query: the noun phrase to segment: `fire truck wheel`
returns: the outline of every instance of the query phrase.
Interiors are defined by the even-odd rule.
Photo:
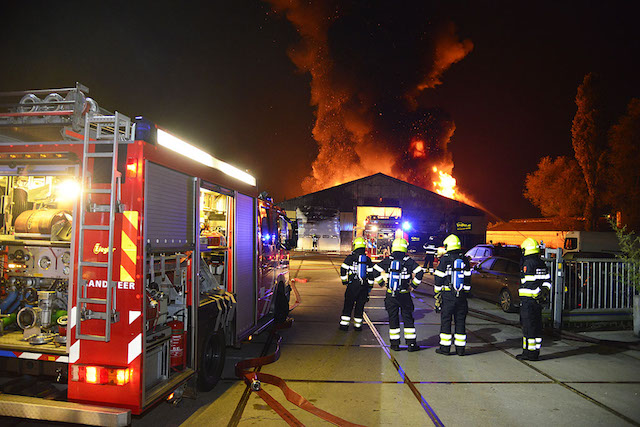
[[[282,323],[286,321],[289,313],[289,303],[291,287],[289,285],[285,286],[284,282],[279,282],[277,285],[275,298],[274,305],[274,319],[276,323]]]
[[[226,348],[225,337],[223,331],[219,330],[206,337],[201,348],[198,365],[199,366],[198,379],[198,388],[202,391],[210,391],[217,383],[221,377],[224,365]]]

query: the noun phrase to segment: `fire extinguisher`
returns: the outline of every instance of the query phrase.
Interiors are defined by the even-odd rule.
[[[175,371],[182,371],[184,368],[186,355],[185,351],[186,333],[184,329],[184,323],[176,318],[174,318],[169,324],[171,329],[170,348],[170,361],[171,369]]]

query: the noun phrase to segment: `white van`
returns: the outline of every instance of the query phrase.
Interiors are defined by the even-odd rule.
[[[603,232],[581,231],[568,231],[565,237],[563,249],[565,254],[573,252],[599,252],[618,253],[621,251],[617,237],[615,232]]]

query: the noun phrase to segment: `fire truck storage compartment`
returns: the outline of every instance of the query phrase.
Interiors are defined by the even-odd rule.
[[[201,265],[200,270],[200,292],[205,293],[215,290],[226,291],[228,284],[228,264],[230,243],[229,238],[229,213],[232,201],[231,192],[203,182],[200,191],[200,204],[199,217]]]
[[[152,388],[168,378],[169,376],[169,367],[167,362],[169,359],[169,340],[164,340],[147,349],[145,360],[145,369],[146,373],[145,380],[145,389],[148,390]]]
[[[0,166],[0,267],[2,271],[2,280],[0,284],[0,310],[3,318],[0,327],[0,350],[35,351],[60,355],[68,354],[66,342],[66,321],[69,302],[69,281],[73,266],[72,247],[73,219],[79,188],[74,167],[60,165],[31,164]]]
[[[187,275],[193,262],[196,210],[195,178],[153,163],[147,162],[145,182],[145,209],[144,220],[146,251],[145,346],[145,360],[144,381],[146,394],[151,395],[166,384],[166,380],[192,366],[187,357],[190,350],[187,346],[191,340],[186,337],[186,333],[193,333],[191,312],[192,308],[187,299],[192,297],[187,291]],[[181,325],[174,328],[170,325]]]

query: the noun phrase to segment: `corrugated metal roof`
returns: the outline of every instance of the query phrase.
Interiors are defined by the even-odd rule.
[[[523,219],[516,219],[505,222],[489,225],[487,229],[489,231],[565,231],[574,230],[583,226],[584,222],[584,218],[572,218],[564,220],[559,220],[556,218],[525,218]],[[576,225],[580,225],[580,227],[576,227]]]

